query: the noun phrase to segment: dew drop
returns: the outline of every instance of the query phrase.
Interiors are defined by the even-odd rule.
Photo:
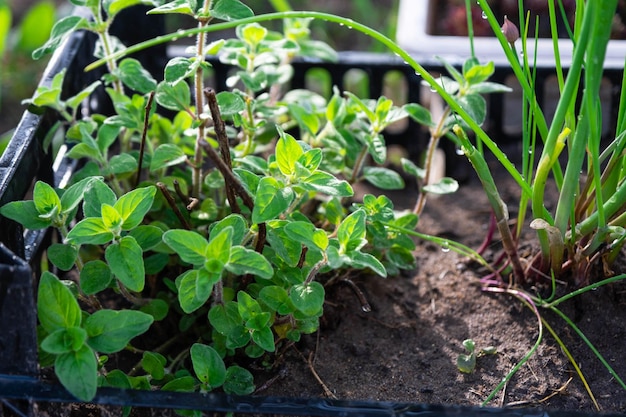
[[[488,18],[487,15],[485,11],[482,11],[481,15],[482,19],[486,19],[485,20]]]
[[[465,152],[463,148],[462,147],[458,147],[455,149],[455,153],[460,156],[465,155]]]
[[[445,242],[442,246],[441,251],[442,249],[442,252],[446,253],[450,251],[450,250],[448,242]]]

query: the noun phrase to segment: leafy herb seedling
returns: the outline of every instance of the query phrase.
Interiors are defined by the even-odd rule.
[[[477,359],[485,355],[492,355],[497,353],[497,349],[492,346],[486,347],[477,351],[476,349],[475,342],[471,339],[465,339],[462,344],[468,353],[464,354],[460,354],[457,358],[457,367],[460,372],[467,373],[472,373],[476,367]]]

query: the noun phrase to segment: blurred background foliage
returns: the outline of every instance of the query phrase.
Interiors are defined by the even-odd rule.
[[[54,22],[60,17],[71,13],[71,4],[65,0],[0,0],[0,152],[4,143],[10,136],[10,132],[17,124],[25,107],[20,103],[23,99],[32,96],[47,60],[35,61],[31,59],[32,51],[43,44],[47,39]],[[396,28],[397,12],[399,0],[243,0],[258,14],[286,10],[312,10],[336,14],[350,18],[372,27],[393,38]],[[316,21],[311,28],[313,38],[327,42],[338,51],[347,50],[382,52],[381,46],[347,28]],[[168,21],[168,30],[175,30],[181,27],[188,27],[192,23],[181,18]],[[280,29],[280,22],[273,22],[269,26],[274,29]]]

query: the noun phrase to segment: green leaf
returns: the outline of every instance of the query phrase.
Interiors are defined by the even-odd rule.
[[[56,243],[49,246],[47,251],[48,259],[58,268],[64,271],[68,271],[74,266],[74,262],[76,261],[78,253],[77,249],[72,245]]]
[[[48,39],[55,21],[55,6],[53,2],[47,1],[39,1],[30,8],[22,19],[17,29],[18,33],[17,35],[18,39],[15,47],[16,51],[26,52],[30,53],[37,48],[43,45]],[[2,48],[0,45],[0,57],[2,54]]]
[[[103,182],[101,177],[87,177],[70,186],[64,191],[60,201],[63,213],[68,213],[75,209],[82,200],[85,195],[96,182]]]
[[[0,56],[4,56],[4,53],[6,46],[9,33],[12,26],[12,16],[11,9],[8,5],[3,3],[4,4],[0,4]]]
[[[348,253],[358,249],[367,242],[364,240],[366,231],[366,213],[362,208],[354,212],[345,218],[339,226],[337,230],[337,238],[344,253]]]
[[[252,297],[244,291],[239,291],[237,294],[237,304],[239,313],[242,319],[246,322],[253,320],[255,316],[263,314],[263,312],[258,302]]]
[[[65,104],[60,98],[62,89],[63,81],[67,69],[63,69],[53,77],[52,81],[50,86],[46,85],[42,85],[37,88],[32,99],[24,100],[23,103],[27,103],[42,107],[50,107],[59,111],[65,110]]]
[[[86,263],[80,273],[80,286],[83,292],[88,295],[92,295],[104,290],[109,286],[113,278],[112,272],[107,264],[100,260],[95,260]]]
[[[319,283],[314,281],[308,284],[299,284],[293,286],[290,292],[290,298],[296,308],[307,316],[320,316],[322,312],[325,294],[324,287]]]
[[[82,220],[74,226],[74,228],[68,233],[67,238],[68,242],[78,245],[87,244],[101,245],[109,242],[113,239],[114,235],[104,224],[102,219],[97,217],[89,217]]]
[[[150,315],[157,321],[163,320],[167,315],[169,311],[169,304],[164,300],[157,298],[151,300],[145,305],[141,306],[140,311]]]
[[[264,256],[257,252],[240,246],[232,247],[229,260],[225,267],[231,272],[237,275],[251,274],[266,279],[270,279],[273,277],[274,271],[269,261]]]
[[[269,307],[273,310],[282,315],[289,315],[296,309],[287,292],[284,288],[277,286],[268,286],[262,288],[259,294],[260,299]]]
[[[249,228],[246,221],[242,215],[233,213],[225,217],[218,222],[213,224],[210,230],[210,234],[211,236],[219,234],[223,230],[229,227],[232,229],[232,245],[239,245],[243,243],[244,238],[249,231]]]
[[[174,85],[193,75],[195,73],[197,65],[193,61],[188,58],[184,57],[175,57],[168,62],[165,68],[164,73],[164,77],[165,81]]]
[[[370,109],[366,103],[354,94],[350,92],[346,91],[345,94],[353,103],[355,103],[360,110],[365,113],[365,114],[371,123],[376,123],[376,114]]]
[[[190,99],[191,99],[189,87],[186,83],[180,83],[173,85],[166,82],[162,82],[158,84],[155,96],[157,103],[169,110],[180,111],[188,109],[190,106]]]
[[[354,192],[351,186],[347,181],[338,179],[331,174],[323,171],[315,171],[313,174],[306,178],[301,180],[300,185],[307,190],[312,191],[320,192],[333,197],[349,197],[354,195]]]
[[[294,192],[290,187],[286,187],[273,177],[263,177],[259,182],[259,184],[256,195],[252,218],[252,223],[262,223],[275,218],[287,210],[294,198]]]
[[[307,39],[307,40],[300,41],[298,42],[300,49],[299,55],[318,59],[322,61],[335,62],[339,61],[339,56],[337,52],[328,44],[324,42],[315,40],[311,40]]]
[[[390,169],[382,167],[370,167],[363,167],[363,177],[374,186],[384,190],[396,190],[403,189],[405,185],[404,181],[398,173]]]
[[[110,230],[116,235],[120,233],[123,220],[121,216],[118,212],[114,207],[107,204],[103,204],[101,208],[102,217],[102,221],[105,227]]]
[[[194,371],[198,379],[204,384],[211,388],[216,388],[222,386],[226,379],[226,368],[222,359],[216,350],[209,346],[195,342],[190,349],[190,354]]]
[[[500,93],[504,93],[513,92],[512,88],[502,84],[491,82],[483,82],[471,85],[466,91],[467,94],[479,94]]]
[[[433,122],[431,112],[425,107],[416,103],[410,103],[403,106],[404,110],[408,113],[410,117],[418,123],[425,126],[430,127],[435,127],[435,123]]]
[[[216,331],[225,336],[228,336],[238,331],[238,329],[242,327],[243,320],[240,316],[237,303],[232,301],[229,301],[222,305],[218,304],[214,305],[210,310],[208,316],[210,324]]]
[[[85,19],[79,16],[72,15],[60,19],[53,27],[48,41],[41,47],[35,50],[32,55],[34,59],[39,59],[44,55],[52,52],[75,30],[84,27],[87,23]]]
[[[369,134],[364,137],[368,145],[368,151],[372,158],[377,164],[382,164],[386,162],[387,156],[387,149],[385,143],[384,138],[382,134],[377,134],[373,135]]]
[[[99,81],[95,81],[83,89],[75,95],[71,97],[66,100],[66,106],[74,110],[75,110],[101,85],[101,81],[97,80]]]
[[[102,3],[105,10],[110,16],[114,16],[122,10],[127,8],[131,6],[143,3],[143,0],[102,0]]]
[[[368,268],[370,269],[380,276],[385,277],[387,276],[387,272],[384,266],[377,258],[372,255],[368,253],[364,253],[357,250],[350,253],[350,261],[351,265],[361,268]]]
[[[129,230],[135,228],[142,222],[145,214],[151,209],[156,191],[156,187],[152,186],[147,186],[149,187],[139,188],[127,193],[118,199],[114,206],[115,208],[123,218],[122,230]]]
[[[264,350],[268,352],[274,352],[275,350],[274,336],[270,327],[264,327],[257,330],[253,330],[251,334],[252,340],[260,347]]]
[[[229,260],[232,246],[232,237],[233,231],[231,227],[222,228],[218,233],[213,232],[210,236],[208,245],[206,247],[204,257],[205,255],[205,269],[206,267],[206,262],[217,262],[221,265],[220,269],[214,270],[207,268],[210,272],[221,272],[221,270]]]
[[[328,246],[329,241],[326,232],[321,229],[317,229],[312,223],[303,221],[290,222],[285,227],[285,232],[289,238],[296,240],[309,248],[314,248],[323,251],[325,251]]]
[[[166,391],[187,392],[193,392],[196,388],[197,382],[195,378],[190,375],[179,377],[174,379],[165,384],[160,390]]]
[[[75,352],[69,352],[57,356],[54,367],[56,375],[65,388],[73,395],[80,400],[88,402],[95,397],[97,389],[97,362],[95,354],[86,344],[81,349]]]
[[[87,338],[87,334],[85,330],[79,327],[71,327],[67,328],[61,328],[49,334],[41,343],[41,348],[46,352],[57,355],[65,353],[79,351],[84,345]]]
[[[88,343],[95,351],[105,353],[115,353],[125,348],[133,338],[146,332],[154,321],[151,315],[139,311],[131,310],[124,310],[118,311],[105,309],[103,310],[98,310],[86,319],[84,327],[89,337]]]
[[[476,354],[460,354],[457,358],[457,367],[460,372],[467,373],[472,373],[476,366]]]
[[[83,209],[85,217],[101,217],[101,208],[102,204],[108,204],[113,206],[118,199],[112,189],[107,184],[102,181],[97,181],[92,183],[90,187],[86,191],[84,197]]]
[[[137,242],[140,246],[144,252],[154,248],[156,246],[162,242],[163,230],[155,226],[149,225],[140,225],[129,232],[129,235],[133,237]]]
[[[302,252],[302,247],[301,243],[288,237],[284,229],[285,221],[278,221],[274,220],[267,231],[267,239],[273,249],[278,257],[291,267],[295,267],[298,263]]]
[[[196,232],[176,229],[166,231],[163,235],[163,240],[170,248],[176,252],[183,261],[195,265],[202,265],[206,260],[205,255],[208,244],[207,240],[202,236]]]
[[[277,142],[275,151],[276,161],[280,170],[284,175],[289,176],[295,174],[295,164],[298,159],[304,152],[302,148],[292,136],[279,129],[280,138]]]
[[[156,90],[157,82],[147,70],[145,70],[139,61],[133,58],[126,58],[119,63],[118,73],[121,80],[125,85],[141,94],[146,94]],[[133,1],[137,2],[137,0],[129,0]],[[120,2],[117,0],[114,3]]]
[[[5,217],[21,224],[25,229],[36,230],[47,228],[51,225],[51,219],[39,217],[39,213],[35,206],[34,201],[14,201],[8,203],[0,208],[0,214]]]
[[[467,83],[471,85],[480,83],[487,80],[495,71],[495,65],[493,61],[491,61],[483,65],[473,65],[468,69],[463,68],[464,72],[464,77]]]
[[[313,148],[308,150],[302,155],[298,158],[297,163],[302,165],[303,167],[312,172],[317,170],[322,162],[323,157],[323,153],[321,149],[317,148]]]
[[[481,96],[477,94],[470,94],[460,97],[454,97],[459,106],[465,110],[474,121],[479,124],[483,123],[486,117],[486,103],[485,99]]]
[[[59,214],[62,210],[61,201],[56,191],[48,184],[42,181],[37,181],[34,188],[33,195],[33,199],[36,208],[40,215],[51,218],[52,219],[54,215]]]
[[[228,394],[239,395],[250,395],[255,389],[253,375],[247,370],[235,365],[228,368],[226,372],[226,379],[223,386],[224,391]]]
[[[211,10],[211,16],[215,18],[227,21],[234,21],[254,16],[253,11],[248,6],[237,0],[217,0]]]
[[[441,57],[437,57],[443,64],[446,69],[451,76],[456,80],[456,83],[460,84],[464,83],[464,79],[462,73],[461,73],[453,66],[442,58]],[[443,76],[439,79],[444,78]]]
[[[325,218],[333,225],[338,225],[342,220],[345,216],[345,210],[339,198],[333,196],[323,207]]]
[[[223,268],[216,271],[211,271],[206,268],[199,270],[196,278],[195,291],[195,297],[198,301],[205,302],[210,296],[212,292],[214,286],[221,278]]]
[[[181,164],[187,161],[187,157],[181,147],[173,144],[166,143],[158,146],[151,158],[150,171],[153,171],[172,166]]]
[[[57,277],[48,272],[44,272],[41,277],[38,289],[37,306],[37,310],[39,321],[44,329],[49,333],[51,333],[58,329],[74,327],[79,327],[82,320],[82,314],[80,308],[76,299],[69,288],[59,281]]]
[[[401,162],[403,171],[408,174],[413,176],[418,179],[423,179],[426,173],[425,170],[417,166],[415,163],[408,159],[402,157]]]
[[[119,388],[124,389],[130,389],[134,388],[129,377],[122,371],[118,369],[115,369],[108,372],[104,377],[104,381],[101,379],[99,379],[99,386],[101,387],[106,386]],[[143,377],[139,377],[133,381],[135,381],[143,379]],[[130,407],[126,406],[123,408],[123,412]]]
[[[204,299],[198,298],[197,296],[196,285],[199,273],[199,270],[190,270],[182,274],[176,279],[176,283],[178,292],[178,298],[180,306],[185,313],[189,314],[201,307],[207,300],[208,296]]]
[[[121,154],[112,156],[108,162],[108,167],[111,173],[116,175],[125,174],[131,173],[136,171],[138,166],[137,160],[131,155],[127,153],[123,153]]]
[[[142,356],[141,365],[144,370],[155,380],[160,380],[164,378],[165,372],[166,358],[162,355],[158,353],[147,351],[145,351]]]
[[[238,94],[226,91],[222,91],[216,95],[216,97],[222,117],[231,117],[236,114],[242,113],[245,109],[245,103],[242,97]]]
[[[459,187],[458,183],[455,179],[448,177],[443,177],[438,183],[432,184],[427,185],[423,187],[423,191],[434,194],[438,194],[440,195],[453,193],[457,191]]]
[[[119,241],[108,246],[105,251],[105,258],[111,270],[118,280],[131,291],[139,292],[143,290],[145,283],[145,268],[142,259],[142,250],[133,237],[129,236],[125,236]]]
[[[297,121],[299,126],[310,135],[316,135],[320,128],[321,122],[319,117],[308,109],[300,105],[293,103],[288,105],[289,111],[293,118]]]
[[[189,15],[194,17],[195,11],[190,6],[188,0],[174,0],[152,9],[147,14],[166,14],[177,13]]]
[[[414,269],[416,266],[416,261],[412,251],[406,248],[399,246],[395,245],[386,253],[387,258],[392,264],[401,269],[409,270],[410,269]]]

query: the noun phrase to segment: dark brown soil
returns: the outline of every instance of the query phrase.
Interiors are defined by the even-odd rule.
[[[304,397],[329,397],[443,404],[480,405],[507,374],[532,348],[538,337],[537,317],[517,299],[509,295],[482,292],[480,281],[482,272],[452,251],[444,252],[438,245],[420,241],[416,253],[418,268],[410,274],[383,279],[373,276],[354,277],[353,281],[362,289],[372,307],[372,312],[364,312],[355,294],[346,286],[330,288],[322,330],[296,349],[286,352],[282,372],[284,377],[258,394]],[[544,329],[543,339],[535,353],[487,405],[500,407],[513,406],[539,406],[552,409],[597,411],[573,367],[553,337]],[[563,305],[563,309],[623,379],[626,374],[623,346],[626,341],[626,283],[617,283],[585,294]],[[429,200],[419,226],[420,231],[454,239],[477,249],[486,233],[489,216],[487,201],[477,180],[473,179],[454,194]],[[626,393],[576,333],[553,313],[543,310],[541,315],[559,336],[582,370],[602,411],[626,412]],[[464,353],[462,341],[469,338],[473,339],[478,349],[490,346],[497,347],[497,354],[479,357],[475,371],[470,374],[461,373],[456,366],[457,355]],[[405,192],[396,194],[395,204],[412,205],[414,197]],[[500,191],[507,198],[517,195],[516,187],[504,187]],[[494,256],[500,250],[496,241],[492,249]],[[503,175],[500,179],[504,185],[510,184]]]

